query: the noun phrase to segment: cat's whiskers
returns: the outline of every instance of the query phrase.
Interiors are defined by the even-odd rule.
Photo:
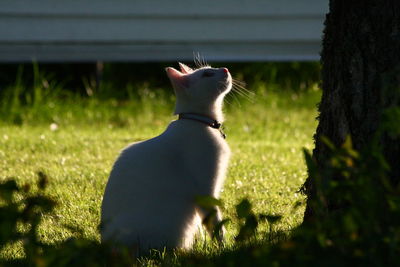
[[[193,52],[194,57],[194,61],[195,65],[197,68],[201,68],[210,67],[204,58],[204,57],[201,56],[199,52]]]
[[[241,91],[234,86],[233,85],[232,90],[233,92],[241,97],[242,97],[251,102],[253,102],[254,98],[253,100],[253,97],[250,96]]]
[[[224,103],[225,101],[227,105],[233,105],[233,103],[229,100],[226,98],[224,98]],[[239,103],[239,105],[240,105],[240,104]]]
[[[238,85],[239,86],[240,86],[244,89],[248,91],[250,91],[245,88],[246,87],[246,83],[240,80],[236,79],[232,79],[232,82]]]
[[[246,83],[242,81],[234,79],[232,79],[232,84],[239,89],[245,93],[250,96],[254,96],[254,92],[250,91],[251,90],[246,89]]]
[[[238,94],[239,95],[252,103],[254,102],[254,98],[255,94],[249,90],[245,88],[245,83],[241,81],[234,79],[232,79],[232,90],[233,92]]]
[[[229,99],[230,96],[232,98],[235,103],[238,107],[241,107],[241,104],[237,96],[235,95],[237,94],[232,93],[234,94],[228,94],[226,98],[225,97],[225,101],[226,101],[228,105],[233,105],[233,101],[232,103]]]

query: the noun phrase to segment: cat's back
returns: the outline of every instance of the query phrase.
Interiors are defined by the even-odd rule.
[[[179,177],[179,169],[176,165],[181,155],[178,147],[174,145],[175,141],[173,135],[168,134],[168,130],[161,135],[145,141],[134,143],[123,149],[113,166],[106,188],[103,200],[103,210],[107,209],[107,204],[112,205],[116,203],[129,203],[133,199],[126,199],[126,196],[140,198],[144,199],[146,196],[142,194],[151,190],[154,192],[161,188],[167,189],[173,182],[174,177]],[[113,210],[111,207],[107,210]]]
[[[131,144],[122,150],[112,169],[110,176],[115,176],[119,177],[129,175],[132,177],[138,176],[138,169],[146,169],[146,172],[139,174],[143,177],[146,173],[150,174],[154,170],[156,165],[158,170],[164,167],[169,166],[174,162],[171,157],[172,156],[179,157],[180,152],[177,146],[173,145],[176,142],[174,137],[166,133],[160,135],[151,139]]]

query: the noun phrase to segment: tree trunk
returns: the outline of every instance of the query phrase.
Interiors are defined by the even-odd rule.
[[[321,55],[322,71],[322,87],[323,93],[321,102],[319,106],[319,123],[315,136],[315,148],[313,152],[313,156],[319,168],[324,168],[327,148],[319,137],[326,136],[337,146],[341,146],[347,135],[351,136],[354,148],[360,151],[372,140],[381,124],[383,111],[388,107],[399,106],[400,98],[400,0],[330,0],[330,12],[326,17],[322,51]],[[390,173],[393,182],[398,183],[400,175],[400,140],[383,134],[380,140],[384,155],[391,168]],[[316,197],[316,191],[312,179],[308,178],[303,188],[308,198],[304,220],[308,221],[313,218],[314,213],[310,204]],[[335,207],[335,200],[329,200],[328,210],[341,207]]]

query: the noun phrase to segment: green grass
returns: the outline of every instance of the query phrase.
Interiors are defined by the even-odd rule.
[[[62,99],[49,96],[42,92],[33,102],[24,105],[16,101],[13,108],[4,108],[6,102],[15,98],[11,92],[2,103],[0,130],[0,179],[15,177],[20,184],[36,182],[37,178],[36,172],[43,170],[50,178],[47,193],[59,202],[54,214],[45,217],[40,230],[41,238],[50,243],[67,239],[74,234],[62,226],[66,224],[79,226],[87,238],[99,240],[98,228],[102,195],[112,165],[120,150],[131,142],[150,138],[162,132],[172,119],[173,95],[162,90],[143,89],[135,96],[126,101],[106,100],[69,96]],[[302,148],[312,149],[313,145],[312,137],[316,127],[316,104],[321,96],[319,91],[309,91],[297,95],[289,92],[269,91],[259,87],[252,102],[242,99],[228,98],[231,104],[226,106],[226,116],[225,131],[233,154],[221,199],[224,203],[223,214],[228,217],[234,217],[234,207],[242,198],[248,198],[252,203],[256,212],[264,212],[284,215],[283,219],[274,227],[274,231],[279,230],[288,231],[301,222],[304,208],[292,210],[293,203],[305,199],[298,191],[306,177],[306,169],[303,157]],[[2,252],[4,256],[13,258],[22,256],[18,247],[13,246]],[[233,243],[233,237],[237,231],[237,223],[228,224],[228,245]],[[261,231],[268,231],[267,227],[261,227]]]

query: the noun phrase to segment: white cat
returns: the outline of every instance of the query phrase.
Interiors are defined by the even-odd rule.
[[[224,179],[230,154],[230,150],[219,127],[223,120],[222,107],[224,97],[232,88],[232,78],[227,68],[212,68],[208,66],[193,70],[184,64],[179,63],[181,71],[168,67],[166,71],[175,91],[176,99],[175,114],[179,114],[179,119],[171,122],[162,134],[149,140],[133,144],[124,149],[114,165],[103,196],[101,221],[102,225],[101,235],[103,241],[115,241],[144,252],[150,248],[162,249],[166,247],[173,248],[177,247],[189,248],[193,242],[193,238],[199,227],[199,221],[207,215],[205,210],[197,206],[194,200],[196,196],[210,196],[218,198]],[[217,212],[214,221],[214,225],[221,221],[221,215],[216,206]]]

